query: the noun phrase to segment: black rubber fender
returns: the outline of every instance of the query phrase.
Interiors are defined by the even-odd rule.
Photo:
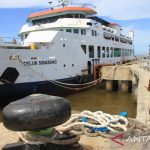
[[[61,97],[52,96],[41,94],[36,94],[34,95],[28,96],[20,100],[11,103],[6,106],[3,110],[2,116],[3,118],[3,123],[5,127],[11,130],[16,131],[25,131],[38,130],[42,129],[56,126],[62,124],[68,120],[70,118],[71,114],[71,107],[69,101]]]

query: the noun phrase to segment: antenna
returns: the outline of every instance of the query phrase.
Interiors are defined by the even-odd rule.
[[[52,3],[54,2],[50,1],[48,2],[49,4],[51,9],[54,9],[52,7]]]
[[[68,5],[69,4],[69,0],[58,0],[59,3],[64,7]]]
[[[52,1],[47,2],[51,5],[52,3]]]

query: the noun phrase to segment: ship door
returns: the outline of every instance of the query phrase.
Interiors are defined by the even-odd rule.
[[[87,63],[88,67],[88,74],[91,74],[91,68],[92,66],[91,61],[88,61],[88,65]]]

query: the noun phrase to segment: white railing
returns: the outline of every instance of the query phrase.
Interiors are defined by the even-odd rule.
[[[2,46],[15,45],[13,46],[17,45],[21,45],[21,39],[20,38],[6,37],[2,37],[1,40],[0,44],[1,46],[4,45]]]
[[[65,7],[70,7],[68,6],[75,7],[89,8],[95,9],[97,7],[95,5],[86,3],[81,4],[79,3],[67,3],[69,4],[64,4],[66,5],[62,4],[54,6],[50,6],[49,8],[39,9],[35,10],[30,12],[29,15],[36,14],[34,13],[40,12],[44,12],[48,10],[52,10]]]

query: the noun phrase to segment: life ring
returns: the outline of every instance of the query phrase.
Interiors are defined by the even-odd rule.
[[[82,77],[78,75],[76,77],[76,81],[79,83],[83,82],[82,81]]]

